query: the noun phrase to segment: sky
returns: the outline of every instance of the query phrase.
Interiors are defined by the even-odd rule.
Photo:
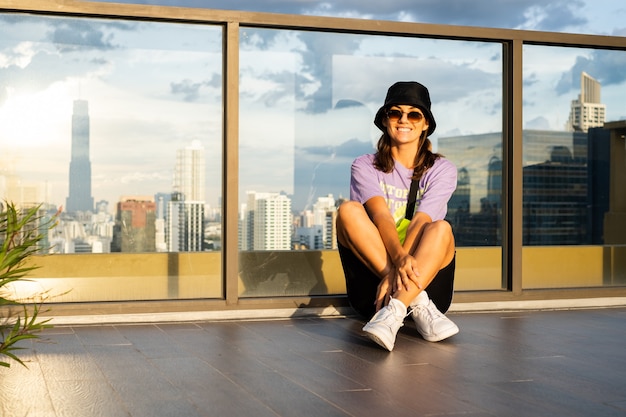
[[[0,119],[1,173],[12,172],[24,184],[45,178],[44,195],[57,205],[65,204],[69,160],[72,102],[77,98],[89,100],[93,197],[114,203],[123,195],[150,195],[171,190],[176,150],[200,139],[207,150],[207,184],[210,204],[218,206],[221,183],[221,44],[218,29],[197,26],[118,21],[13,18],[0,15],[0,81]],[[440,40],[398,39],[305,33],[293,34],[251,29],[242,33],[240,120],[240,201],[245,201],[246,190],[299,193],[297,207],[310,206],[316,197],[331,192],[346,195],[350,160],[356,155],[370,151],[379,134],[370,122],[389,84],[416,72],[431,89],[438,127],[433,139],[435,146],[438,137],[498,131],[501,121],[501,57],[498,45]],[[381,2],[351,0],[328,2],[308,1],[116,0],[125,3],[214,8],[280,13],[607,35],[626,37],[626,5],[617,0],[557,1],[533,0],[473,1],[412,0]],[[610,120],[626,119],[626,52],[532,46],[525,49],[525,128],[559,130],[565,123],[570,101],[577,96],[580,70],[589,72],[601,82]]]

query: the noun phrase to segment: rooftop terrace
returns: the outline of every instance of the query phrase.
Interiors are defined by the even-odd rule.
[[[29,360],[27,369],[15,364],[9,369],[0,369],[0,416],[179,416],[461,416],[622,416],[626,414],[626,307],[609,308],[541,311],[450,313],[462,332],[446,341],[432,344],[423,340],[409,323],[401,329],[394,352],[386,352],[361,334],[362,321],[355,317],[316,317],[250,320],[205,321],[128,324],[60,325],[43,333],[47,343],[36,342],[22,356]]]
[[[149,174],[171,168],[175,151],[173,138],[204,138],[215,198],[221,199],[221,249],[204,252],[68,253],[37,258],[39,268],[27,284],[54,295],[54,328],[44,331],[44,342],[29,342],[19,356],[29,363],[0,369],[0,417],[103,416],[361,416],[626,416],[626,215],[625,120],[608,122],[611,158],[596,163],[608,170],[602,178],[589,171],[589,180],[602,182],[609,206],[602,227],[589,229],[587,220],[569,230],[604,232],[602,242],[526,246],[527,195],[523,193],[526,158],[538,149],[564,145],[551,134],[531,143],[524,140],[527,120],[560,120],[574,97],[552,89],[556,68],[569,79],[580,58],[604,74],[619,73],[626,49],[625,37],[438,25],[69,0],[0,0],[4,47],[11,57],[24,54],[21,64],[10,66],[9,96],[22,106],[13,112],[35,121],[52,115],[46,100],[30,98],[30,87],[66,80],[67,98],[49,101],[64,110],[54,147],[25,146],[23,125],[11,130],[8,153],[25,166],[24,177],[12,176],[6,181],[25,204],[33,189],[29,177],[47,184],[59,171],[65,179],[69,155],[53,158],[50,149],[69,149],[73,83],[82,80],[92,106],[93,145],[116,153],[102,179],[117,178],[119,159],[128,160],[129,172]],[[412,326],[403,327],[394,352],[385,352],[362,335],[363,322],[345,309],[345,282],[336,250],[299,251],[242,249],[240,208],[247,190],[289,190],[300,184],[295,173],[325,173],[336,185],[335,171],[317,169],[331,159],[341,169],[350,163],[334,156],[355,138],[370,144],[371,132],[344,132],[345,120],[372,122],[368,112],[346,113],[334,103],[347,99],[363,104],[352,110],[379,108],[371,93],[382,80],[381,74],[413,74],[416,68],[433,75],[434,91],[449,92],[450,80],[464,80],[452,87],[467,100],[447,100],[462,107],[441,114],[466,116],[471,121],[439,119],[440,131],[483,132],[498,140],[481,148],[472,134],[475,169],[468,184],[484,184],[497,177],[502,212],[491,212],[494,223],[474,236],[481,242],[458,248],[455,302],[450,314],[462,333],[436,345],[422,340]],[[196,103],[162,95],[171,80],[210,80],[221,84]],[[259,118],[263,127],[275,121],[300,127],[271,146],[258,129],[248,129]],[[151,151],[164,159],[146,158],[144,142],[127,133],[146,126]],[[603,97],[624,98],[624,83],[605,83]],[[546,190],[547,203],[571,204],[553,187]],[[493,149],[502,149],[502,168],[487,169]],[[314,56],[320,72],[306,73],[299,65]],[[93,48],[94,33],[114,42],[110,48]],[[315,85],[324,87],[306,102],[294,91],[307,91]],[[56,29],[72,35],[61,45],[49,38]],[[356,68],[364,68],[358,88],[347,88]],[[566,99],[550,113],[534,104]],[[97,132],[103,125],[124,130],[124,135]],[[133,188],[131,195],[152,194],[151,188]],[[25,98],[18,95],[21,80],[28,80]],[[110,113],[95,111],[109,102],[116,109]],[[265,100],[284,89],[285,100]],[[314,116],[300,111],[323,105]],[[154,129],[154,114],[167,128]],[[55,66],[30,57],[57,59]],[[470,195],[483,198],[486,188],[476,189]],[[258,94],[249,94],[249,86],[259,83]],[[337,191],[319,187],[320,197]],[[65,185],[55,187],[65,202]],[[158,112],[144,105],[158,101]],[[39,103],[40,117],[28,100]],[[325,128],[311,136],[310,126]],[[302,149],[310,150],[306,159],[298,156]],[[464,150],[458,166],[467,165]],[[479,129],[475,121],[490,122]],[[549,209],[543,219],[554,220]]]

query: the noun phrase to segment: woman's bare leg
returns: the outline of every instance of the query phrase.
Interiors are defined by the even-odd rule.
[[[349,201],[342,204],[339,209],[337,219],[337,228],[338,242],[345,247],[349,248],[360,260],[382,279],[393,270],[388,254],[377,229],[367,214],[362,204],[353,201]],[[418,263],[418,268],[420,288],[416,285],[410,285],[408,289],[400,288],[391,295],[407,307],[423,289],[427,287],[439,271],[450,263],[454,257],[455,245],[451,227],[448,222],[442,220],[426,224],[411,251]]]
[[[450,263],[454,256],[455,248],[454,239],[451,227],[448,222],[442,220],[426,224],[420,236],[416,239],[416,243],[411,251],[418,264],[417,272],[419,273],[418,280],[420,288],[410,286],[408,290],[401,288],[393,294],[393,297],[398,299],[408,306],[418,294],[430,284],[439,271]]]
[[[391,270],[391,264],[378,230],[369,217],[363,205],[354,201],[347,201],[340,206],[338,211],[336,225],[338,242],[343,246],[350,249],[367,267],[381,278],[385,277]]]
[[[423,289],[432,281],[439,271],[445,267],[453,260],[455,251],[455,244],[451,226],[447,221],[441,220],[426,224],[413,249],[410,251],[417,261],[418,265],[419,281]]]

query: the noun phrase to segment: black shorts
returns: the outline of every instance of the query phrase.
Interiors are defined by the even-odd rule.
[[[338,248],[344,272],[348,299],[352,307],[360,314],[368,318],[372,317],[375,312],[375,302],[380,278],[358,259],[350,249],[338,244]],[[440,311],[444,313],[448,310],[452,301],[455,270],[455,256],[452,261],[445,267],[439,271],[426,289],[429,297]]]

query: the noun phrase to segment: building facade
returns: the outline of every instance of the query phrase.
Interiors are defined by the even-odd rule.
[[[601,103],[601,84],[585,72],[581,72],[581,91],[577,99],[572,101],[569,118],[566,126],[566,130],[587,132],[590,128],[603,126],[606,120],[606,106]]]
[[[66,211],[70,212],[85,211],[94,211],[94,199],[91,193],[91,173],[90,150],[90,123],[88,109],[88,102],[85,100],[75,100],[73,104],[71,149],[71,157],[69,169],[69,195],[66,200]]]
[[[602,219],[607,206],[604,196],[608,194],[608,173],[603,168],[603,162],[608,159],[608,131],[594,127],[589,133],[530,130],[523,130],[524,153],[523,158],[523,244],[528,245],[564,245],[600,243],[603,228]],[[439,151],[455,162],[459,171],[457,189],[449,201],[447,219],[453,224],[457,246],[497,246],[502,244],[502,166],[501,145],[502,136],[499,132],[489,134],[439,138]]]
[[[155,252],[155,234],[156,204],[151,197],[144,197],[135,196],[131,197],[123,197],[117,205],[117,211],[111,247],[111,252],[124,252],[128,253],[149,252]]]
[[[182,149],[178,149],[176,153],[176,161],[174,173],[173,192],[182,194],[187,201],[200,201],[204,202],[206,199],[206,189],[205,184],[206,180],[205,167],[205,151],[200,141],[195,140],[188,146]]]
[[[169,252],[198,252],[203,250],[204,240],[204,202],[194,201],[188,201],[181,198],[174,197],[168,204],[166,229],[165,227],[167,250]]]
[[[240,246],[242,250],[291,250],[292,223],[291,200],[286,195],[278,193],[260,193],[252,191],[247,193],[247,205],[243,208],[242,223],[242,230]]]

